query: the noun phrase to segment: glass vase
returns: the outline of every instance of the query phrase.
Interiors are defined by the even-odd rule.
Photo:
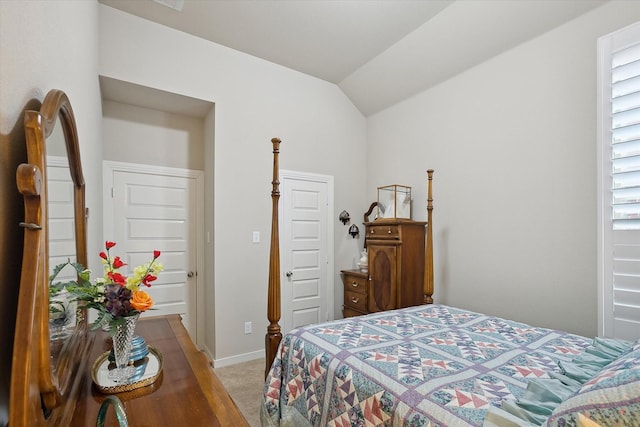
[[[130,363],[132,344],[135,328],[139,315],[124,317],[124,322],[114,327],[112,338],[115,367],[109,373],[109,379],[115,382],[122,383],[127,383],[134,373],[136,369]]]

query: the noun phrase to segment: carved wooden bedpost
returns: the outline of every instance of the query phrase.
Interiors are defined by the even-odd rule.
[[[271,195],[272,199],[272,221],[270,258],[269,267],[268,295],[267,316],[270,323],[267,329],[267,333],[265,337],[266,363],[265,372],[266,377],[274,360],[280,342],[282,338],[281,328],[278,323],[281,315],[280,306],[280,287],[281,289],[280,274],[279,237],[278,222],[278,202],[280,194],[279,189],[279,166],[278,159],[281,140],[274,137],[271,141],[273,145],[273,179],[272,183],[273,187]]]
[[[426,248],[426,258],[424,284],[424,304],[433,304],[433,299],[432,297],[434,289],[433,242],[433,231],[432,216],[433,206],[432,189],[433,169],[427,170],[428,180],[427,214],[427,225]]]

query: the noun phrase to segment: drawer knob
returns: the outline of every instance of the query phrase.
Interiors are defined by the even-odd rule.
[[[392,232],[390,227],[388,230],[388,234],[391,234]]]
[[[352,282],[352,287],[356,288],[357,286],[358,288],[358,283],[356,282]]]
[[[352,300],[351,298],[352,303],[357,304],[359,302],[359,298],[353,297],[352,296]]]

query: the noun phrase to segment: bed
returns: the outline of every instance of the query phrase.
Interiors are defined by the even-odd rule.
[[[263,426],[527,426],[541,425],[556,426],[592,425],[615,426],[640,426],[640,342],[584,337],[560,331],[536,327],[509,320],[444,305],[430,304],[377,313],[298,328],[282,337],[279,325],[279,265],[277,220],[279,139],[274,139],[273,212],[268,310],[269,324],[266,337],[266,375],[260,417]],[[432,191],[429,179],[427,221],[425,290],[433,283],[432,218]]]

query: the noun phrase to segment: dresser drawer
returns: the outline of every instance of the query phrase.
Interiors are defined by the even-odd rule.
[[[397,224],[380,224],[378,225],[367,225],[366,230],[366,239],[400,239],[399,230]]]
[[[366,312],[366,306],[367,308],[366,299],[366,294],[355,292],[345,289],[344,296],[344,304],[345,308],[351,308],[358,311],[362,312]]]
[[[344,286],[344,291],[347,292],[347,291],[355,293],[359,293],[365,295],[366,293],[366,288],[367,278],[363,277],[359,277],[351,275],[345,275],[343,280]]]

